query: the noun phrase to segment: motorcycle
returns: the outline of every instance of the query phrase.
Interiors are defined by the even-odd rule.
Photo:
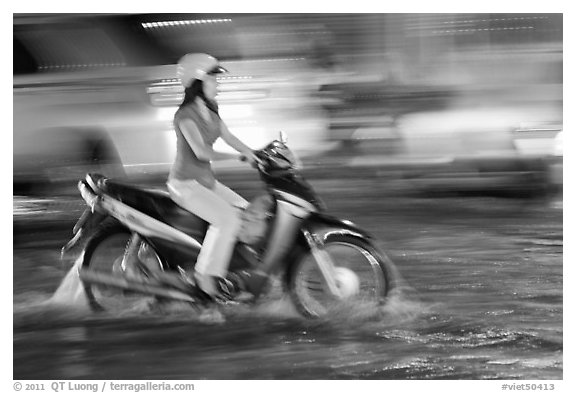
[[[268,192],[255,198],[243,212],[243,224],[229,267],[228,282],[232,283],[233,301],[257,302],[270,288],[272,278],[280,281],[298,311],[306,317],[322,317],[344,302],[368,301],[381,304],[394,284],[393,276],[394,266],[390,259],[375,246],[370,235],[349,221],[326,215],[324,204],[300,172],[298,162],[282,134],[280,138],[255,153],[257,170]],[[87,300],[94,310],[124,307],[130,302],[141,301],[143,296],[201,304],[207,300],[196,286],[191,274],[209,224],[175,204],[166,191],[146,189],[113,180],[98,174],[88,174],[77,185],[87,207],[73,229],[73,237],[62,250],[63,259],[77,251],[79,256],[71,269],[77,269]],[[144,273],[143,277],[131,278],[123,274],[128,261],[136,261]]]

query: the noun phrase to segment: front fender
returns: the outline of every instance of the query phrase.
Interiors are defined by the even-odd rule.
[[[303,225],[303,227],[307,229],[312,233],[316,235],[318,239],[324,241],[330,234],[337,233],[345,234],[367,240],[373,239],[373,236],[350,221],[341,219],[328,215],[320,213],[314,213],[308,217]]]
[[[322,244],[331,236],[338,234],[352,236],[367,242],[371,242],[372,236],[367,232],[358,227],[350,221],[345,220],[341,220],[335,217],[319,213],[314,213],[308,217],[302,225],[302,229],[296,238],[294,246],[291,252],[286,255],[284,262],[289,272],[292,264],[296,261],[299,260],[302,254],[309,252],[310,248],[307,240],[304,234],[304,230],[310,232],[317,241]]]
[[[345,235],[355,237],[363,241],[371,243],[373,237],[366,231],[360,228],[353,223],[347,220],[342,220],[335,217],[320,213],[312,213],[305,221],[302,225],[302,229],[309,231],[319,243],[323,244],[330,236],[337,235]],[[293,248],[291,252],[287,254],[283,262],[286,268],[284,278],[284,283],[288,289],[293,275],[293,266],[301,259],[303,255],[309,252],[310,248],[308,242],[305,237],[303,231],[300,231]]]

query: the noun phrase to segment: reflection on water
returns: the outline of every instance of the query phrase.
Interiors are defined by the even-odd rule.
[[[502,304],[501,299],[476,296],[471,304],[466,290],[456,289],[452,300],[423,299],[422,294],[412,290],[396,292],[386,305],[379,307],[369,304],[345,308],[325,319],[310,321],[299,318],[288,301],[277,299],[254,309],[230,308],[222,310],[224,319],[212,318],[212,312],[198,312],[188,307],[175,305],[164,309],[144,308],[121,314],[90,314],[54,306],[50,309],[40,304],[32,308],[30,303],[15,312],[15,374],[18,378],[153,379],[366,379],[487,379],[553,379],[562,377],[562,364],[561,315],[561,302],[547,308],[547,316],[537,298],[532,304]],[[53,361],[48,362],[38,353],[49,353]],[[482,313],[483,308],[496,310]]]
[[[400,296],[393,296],[388,305],[379,308],[371,304],[344,307],[329,319],[310,321],[301,319],[287,299],[279,297],[253,309],[232,307],[222,309],[224,319],[216,318],[214,310],[199,311],[183,305],[173,305],[135,309],[119,314],[104,314],[96,315],[80,310],[73,311],[48,301],[22,304],[16,307],[15,330],[19,332],[15,341],[15,357],[16,372],[36,378],[108,378],[126,379],[149,378],[219,379],[270,378],[356,378],[371,370],[375,364],[385,365],[390,356],[382,357],[387,351],[388,341],[393,344],[396,339],[385,336],[384,332],[410,322],[427,308],[416,301],[402,300]],[[44,360],[33,355],[39,348],[49,352],[55,361],[48,364]],[[372,346],[381,343],[380,349]]]
[[[60,340],[75,347],[67,350],[62,356],[68,361],[67,364],[63,365],[61,371],[63,375],[68,375],[72,378],[80,378],[87,375],[90,375],[92,371],[87,359],[87,351],[80,346],[88,340],[87,328],[80,326],[75,326],[73,327],[65,328],[57,332]]]

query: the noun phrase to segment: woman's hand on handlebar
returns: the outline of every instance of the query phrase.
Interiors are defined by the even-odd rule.
[[[252,167],[257,167],[258,163],[260,163],[260,161],[256,155],[255,152],[251,151],[249,152],[243,153],[240,157],[241,161],[249,163]]]

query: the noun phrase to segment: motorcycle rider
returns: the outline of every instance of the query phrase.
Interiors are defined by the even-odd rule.
[[[211,297],[232,298],[231,291],[238,288],[239,283],[225,280],[236,239],[242,223],[242,211],[249,205],[246,200],[216,180],[210,163],[215,156],[213,144],[220,137],[229,145],[239,152],[248,163],[253,164],[257,161],[254,152],[231,133],[219,115],[216,101],[217,87],[216,75],[227,71],[220,65],[217,59],[207,54],[195,53],[183,56],[178,63],[178,76],[184,88],[184,99],[174,116],[174,127],[177,138],[177,146],[176,157],[168,178],[167,187],[172,200],[180,206],[209,223],[209,227],[204,239],[195,267],[194,278],[198,288]],[[126,278],[137,281],[146,281],[147,273],[146,267],[139,263],[136,251],[138,246],[138,241],[131,241],[127,255],[123,260],[121,267]],[[185,273],[181,278],[168,276],[154,277],[161,281],[180,288],[191,280]],[[261,281],[261,277],[254,276],[254,282]]]
[[[174,202],[209,223],[209,228],[207,232],[196,264],[194,277],[199,288],[208,295],[215,297],[227,294],[226,275],[238,233],[241,227],[241,211],[249,205],[246,200],[216,180],[211,165],[214,155],[213,144],[220,137],[230,146],[240,153],[252,165],[256,159],[254,153],[251,149],[231,133],[219,115],[216,101],[217,89],[216,75],[227,71],[221,66],[216,58],[204,53],[194,53],[183,56],[178,63],[178,75],[185,90],[184,99],[174,117],[174,127],[177,138],[177,148],[176,157],[168,178],[167,185],[170,195]]]

